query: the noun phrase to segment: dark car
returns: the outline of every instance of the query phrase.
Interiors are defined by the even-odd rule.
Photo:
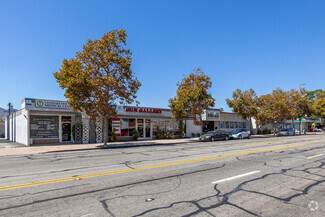
[[[207,133],[201,136],[200,139],[202,141],[207,141],[224,140],[228,140],[229,138],[229,134],[227,132],[220,130],[213,130],[215,131],[210,131]]]

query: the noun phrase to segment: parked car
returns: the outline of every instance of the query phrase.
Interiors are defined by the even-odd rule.
[[[235,129],[229,134],[229,138],[232,139],[241,139],[246,138],[250,139],[251,138],[251,134],[250,131],[249,131],[245,129]]]
[[[276,132],[277,137],[278,136],[295,136],[295,131],[292,129],[282,129]]]
[[[200,140],[203,141],[207,141],[224,140],[228,140],[229,138],[229,134],[227,132],[220,130],[213,130],[215,131],[210,131],[207,133],[201,136],[200,135]]]
[[[313,131],[318,132],[323,132],[323,130],[319,128],[315,128],[315,130]]]

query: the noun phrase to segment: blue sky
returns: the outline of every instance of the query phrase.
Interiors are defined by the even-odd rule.
[[[133,53],[132,69],[142,84],[137,96],[142,106],[167,108],[168,99],[176,95],[176,83],[182,79],[183,74],[189,74],[196,67],[200,67],[211,79],[213,83],[211,93],[216,100],[216,107],[230,111],[225,102],[237,88],[245,90],[252,88],[260,95],[268,93],[278,87],[288,90],[294,88],[298,89],[300,84],[305,83],[308,90],[324,88],[325,74],[325,1],[304,1],[294,0],[290,1],[264,0],[185,1],[132,0],[128,1],[57,1],[10,1],[0,0],[0,24],[1,30],[0,39],[0,107],[5,107],[11,101],[16,108],[20,108],[21,101],[24,97],[64,100],[64,93],[56,82],[52,74],[60,68],[63,59],[73,57],[75,53],[80,50],[87,39],[97,39],[110,30],[125,28],[128,35],[127,46]]]

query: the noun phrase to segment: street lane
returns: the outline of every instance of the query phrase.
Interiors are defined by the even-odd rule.
[[[230,154],[304,144],[315,143],[308,145],[257,153],[187,163],[162,167],[89,178],[8,190],[0,191],[0,216],[115,216],[179,216],[192,214],[199,216],[255,215],[266,216],[290,216],[295,213],[299,216],[307,215],[324,216],[324,210],[321,198],[324,197],[324,156],[320,156],[324,151],[325,142],[324,137],[309,136],[273,138],[263,140],[246,140],[221,142],[197,143],[170,146],[148,147],[80,152],[45,154],[32,156],[10,157],[0,158],[0,164],[5,172],[1,174],[1,183],[0,187],[18,184],[111,171],[149,166]],[[210,183],[252,171],[261,171],[258,173],[215,184]],[[307,204],[316,200],[318,204],[317,210],[311,211]],[[246,146],[257,143],[269,143],[260,145]],[[320,155],[314,158],[307,157]],[[262,204],[272,204],[266,206]]]

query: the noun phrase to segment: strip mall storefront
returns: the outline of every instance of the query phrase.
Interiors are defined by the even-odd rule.
[[[27,145],[50,143],[101,143],[103,140],[103,122],[99,119],[92,119],[84,113],[77,112],[73,112],[70,106],[65,101],[61,101],[38,99],[32,99],[26,98],[22,100],[22,108],[18,111],[6,118],[5,125],[6,131],[5,136],[8,140]],[[134,130],[138,130],[141,139],[152,139],[156,138],[157,128],[159,126],[161,130],[170,132],[174,134],[178,134],[178,124],[172,119],[172,115],[169,109],[125,106],[116,106],[117,113],[117,117],[113,118],[109,124],[109,134],[114,130],[118,140],[132,140]]]
[[[7,117],[5,123],[6,139],[16,142],[27,145],[27,146],[36,144],[51,143],[99,143],[103,142],[103,121],[100,119],[93,119],[81,112],[73,112],[70,106],[64,101],[25,98],[22,101],[22,108],[16,112]],[[172,118],[172,114],[170,109],[128,106],[123,106],[119,105],[115,107],[117,112],[117,116],[111,119],[108,128],[111,136],[113,129],[118,140],[132,140],[134,130],[138,131],[140,135],[139,139],[156,139],[158,126],[163,131],[178,135],[178,124]],[[204,124],[203,133],[217,128],[220,129],[231,130],[237,128],[246,128],[246,123],[239,116],[233,113],[226,113],[216,109],[206,110],[203,116]],[[184,119],[185,129],[185,136],[190,137],[202,134],[200,126],[196,126],[191,118]]]
[[[112,122],[109,128],[111,130],[115,129],[115,133],[119,140],[130,140],[132,137],[134,129],[138,131],[141,139],[152,139],[156,138],[157,129],[158,125],[161,130],[170,132],[174,134],[178,134],[178,126],[176,122],[172,119],[172,115],[169,109],[153,108],[148,108],[125,106],[117,106],[117,118],[112,118]]]

